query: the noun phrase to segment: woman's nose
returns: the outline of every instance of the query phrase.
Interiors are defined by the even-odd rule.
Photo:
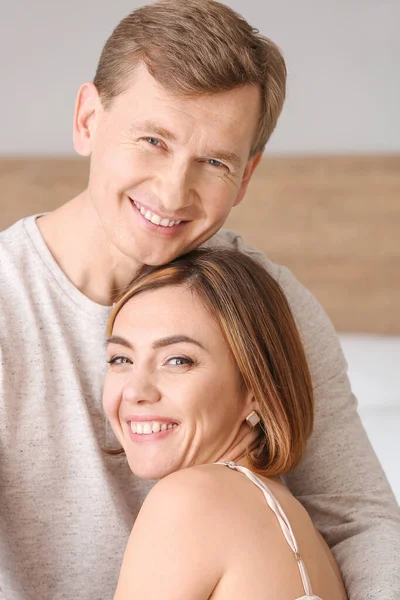
[[[133,405],[149,403],[150,404],[158,402],[161,398],[161,394],[156,385],[150,381],[136,380],[138,381],[131,381],[124,387],[122,397],[123,395],[123,400]]]

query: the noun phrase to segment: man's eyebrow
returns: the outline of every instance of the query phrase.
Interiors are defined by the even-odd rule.
[[[149,120],[142,121],[137,121],[131,124],[131,130],[142,130],[149,133],[153,133],[162,137],[169,141],[176,142],[177,140],[176,136],[171,132],[157,124],[156,122]]]
[[[120,336],[112,336],[108,338],[107,337],[106,344],[107,346],[111,344],[114,344],[123,346],[129,349],[133,350],[133,346],[132,345],[129,341],[124,338]]]
[[[155,341],[152,345],[152,348],[155,349],[162,348],[167,346],[184,342],[185,343],[190,343],[198,346],[204,350],[206,349],[200,342],[188,336],[184,335],[177,335],[165,337]]]

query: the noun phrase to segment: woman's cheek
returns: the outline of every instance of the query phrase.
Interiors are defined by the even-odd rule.
[[[118,415],[118,410],[120,402],[119,399],[120,394],[118,392],[112,382],[112,378],[107,374],[105,381],[103,392],[103,408],[106,415],[110,420],[114,418]]]

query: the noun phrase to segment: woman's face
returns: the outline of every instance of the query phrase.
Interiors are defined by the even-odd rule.
[[[254,408],[251,394],[243,386],[232,355],[217,323],[196,297],[184,287],[172,286],[139,294],[126,303],[117,315],[108,347],[109,368],[106,376],[103,399],[104,409],[115,433],[125,451],[131,470],[142,478],[159,479],[174,471],[194,465],[214,462],[233,453],[238,441],[252,434],[244,419]]]

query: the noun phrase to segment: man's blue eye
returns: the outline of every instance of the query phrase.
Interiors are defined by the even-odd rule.
[[[219,167],[224,166],[223,163],[217,160],[213,159],[209,159],[208,162],[211,166]]]
[[[160,142],[156,138],[148,137],[145,139],[152,145],[156,146],[160,145]]]

